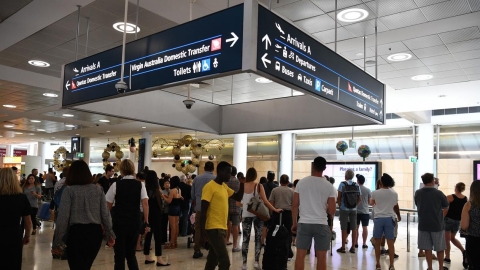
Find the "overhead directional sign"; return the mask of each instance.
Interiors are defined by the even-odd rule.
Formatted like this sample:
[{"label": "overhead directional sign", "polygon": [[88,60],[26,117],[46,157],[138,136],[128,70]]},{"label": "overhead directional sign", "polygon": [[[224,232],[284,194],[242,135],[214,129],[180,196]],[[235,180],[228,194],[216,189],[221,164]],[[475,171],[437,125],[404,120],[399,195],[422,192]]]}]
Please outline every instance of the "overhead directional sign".
[{"label": "overhead directional sign", "polygon": [[[243,4],[213,14],[129,43],[126,46],[124,80],[130,88],[127,92],[135,91],[199,78],[205,79],[223,73],[238,70],[242,67]],[[69,64],[64,67],[63,82],[63,106],[67,106],[110,97],[117,95],[117,91],[114,86],[120,80],[121,72],[122,46],[91,56]]]},{"label": "overhead directional sign", "polygon": [[259,6],[258,18],[257,69],[321,97],[328,99],[380,122],[384,122],[384,85],[348,61],[300,30],[263,7]]}]

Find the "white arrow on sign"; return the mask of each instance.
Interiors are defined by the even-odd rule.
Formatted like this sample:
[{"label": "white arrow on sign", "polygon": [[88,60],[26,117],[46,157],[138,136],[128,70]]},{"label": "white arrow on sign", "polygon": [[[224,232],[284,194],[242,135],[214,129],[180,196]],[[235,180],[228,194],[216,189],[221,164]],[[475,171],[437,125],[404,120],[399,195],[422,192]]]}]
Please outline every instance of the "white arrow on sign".
[{"label": "white arrow on sign", "polygon": [[227,43],[231,42],[233,43],[229,46],[232,47],[236,44],[236,43],[239,38],[238,37],[234,32],[231,32],[232,38],[226,40]]},{"label": "white arrow on sign", "polygon": [[267,33],[262,39],[262,42],[265,42],[265,46],[266,50],[268,50],[268,46],[271,45],[271,42]]},{"label": "white arrow on sign", "polygon": [[271,61],[266,58],[267,55],[268,57],[268,53],[265,53],[261,59],[266,69],[267,67],[267,63],[270,64],[271,64]]},{"label": "white arrow on sign", "polygon": [[69,81],[67,81],[65,86],[67,91],[68,90],[70,90],[68,88],[70,85]]},{"label": "white arrow on sign", "polygon": [[383,107],[383,99],[380,100],[381,107]]}]

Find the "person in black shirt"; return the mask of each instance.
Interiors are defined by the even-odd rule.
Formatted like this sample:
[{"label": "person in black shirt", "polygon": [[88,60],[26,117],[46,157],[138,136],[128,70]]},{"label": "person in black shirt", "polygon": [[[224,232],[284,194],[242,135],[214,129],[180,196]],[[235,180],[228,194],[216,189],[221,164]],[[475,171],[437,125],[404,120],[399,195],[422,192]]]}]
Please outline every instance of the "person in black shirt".
[{"label": "person in black shirt", "polygon": [[[278,184],[275,183],[275,173],[272,171],[268,171],[267,176],[267,182],[263,184],[263,185],[267,199],[269,199],[272,191],[274,188],[278,187]],[[264,221],[264,226],[262,230],[262,243],[264,246],[266,238],[268,230],[271,224],[270,220],[265,222]]]},{"label": "person in black shirt", "polygon": [[105,171],[105,175],[98,179],[97,184],[99,184],[103,189],[105,194],[107,193],[110,186],[111,185],[110,180],[114,174],[115,173],[114,168],[113,166],[109,164],[109,165],[106,166]]},{"label": "person in black shirt", "polygon": [[192,187],[186,183],[186,181],[187,177],[181,177],[180,179],[181,181],[179,185],[183,199],[180,206],[181,206],[180,229],[180,236],[184,237],[187,236],[188,226],[189,214],[191,202],[191,189]]}]

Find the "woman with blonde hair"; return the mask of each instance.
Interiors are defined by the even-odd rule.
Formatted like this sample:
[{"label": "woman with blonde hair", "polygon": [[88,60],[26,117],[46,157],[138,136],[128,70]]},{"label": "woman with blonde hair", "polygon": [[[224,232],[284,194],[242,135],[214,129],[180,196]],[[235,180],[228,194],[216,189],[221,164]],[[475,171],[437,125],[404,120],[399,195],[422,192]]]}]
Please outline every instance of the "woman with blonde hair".
[{"label": "woman with blonde hair", "polygon": [[[22,263],[22,253],[23,245],[29,244],[32,227],[31,212],[31,207],[29,202],[22,190],[16,176],[11,168],[1,168],[0,173],[0,231],[2,234],[2,243],[0,246],[0,251],[1,257],[6,259],[2,260],[2,269],[20,270]],[[22,218],[24,226],[20,226]]]},{"label": "woman with blonde hair", "polygon": [[38,210],[38,201],[42,196],[41,188],[39,184],[37,183],[34,175],[30,174],[24,182],[22,188],[24,193],[29,201],[31,208],[31,220],[34,227],[32,232],[32,236],[36,234],[36,226],[37,228],[36,218]]},{"label": "woman with blonde hair", "polygon": [[257,176],[257,172],[255,168],[249,168],[246,173],[246,181],[244,185],[244,195],[242,201],[243,206],[242,221],[243,234],[242,253],[243,261],[242,270],[247,270],[247,259],[250,237],[252,227],[252,223],[255,231],[255,257],[254,268],[257,270],[261,269],[259,263],[259,259],[262,245],[261,244],[263,221],[258,217],[248,211],[248,204],[253,197],[257,196],[262,199],[265,205],[272,211],[280,213],[282,209],[277,209],[272,206],[268,200],[263,185],[255,183]]}]

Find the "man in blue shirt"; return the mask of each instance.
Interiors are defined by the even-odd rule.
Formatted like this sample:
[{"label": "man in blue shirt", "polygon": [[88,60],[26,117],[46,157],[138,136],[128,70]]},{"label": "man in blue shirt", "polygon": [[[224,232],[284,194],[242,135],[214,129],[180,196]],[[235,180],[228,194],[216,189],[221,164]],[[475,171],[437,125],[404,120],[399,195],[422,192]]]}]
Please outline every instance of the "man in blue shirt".
[{"label": "man in blue shirt", "polygon": [[340,221],[342,233],[342,247],[336,250],[337,252],[346,253],[345,245],[347,238],[347,230],[349,221],[351,226],[352,232],[352,246],[350,249],[350,253],[355,253],[355,248],[354,246],[358,231],[356,226],[357,220],[357,205],[361,203],[361,191],[359,186],[352,179],[354,178],[355,174],[352,169],[348,169],[345,174],[345,181],[341,182],[338,188],[338,192],[337,203],[340,208]]},{"label": "man in blue shirt", "polygon": [[195,259],[203,257],[203,253],[201,251],[201,245],[202,247],[201,238],[200,226],[201,208],[201,200],[203,187],[210,181],[215,179],[217,177],[213,174],[214,168],[214,163],[209,161],[205,163],[204,170],[204,174],[199,175],[194,179],[191,190],[191,196],[193,204],[194,209],[196,214],[195,217],[195,230],[194,251],[193,258]]}]

